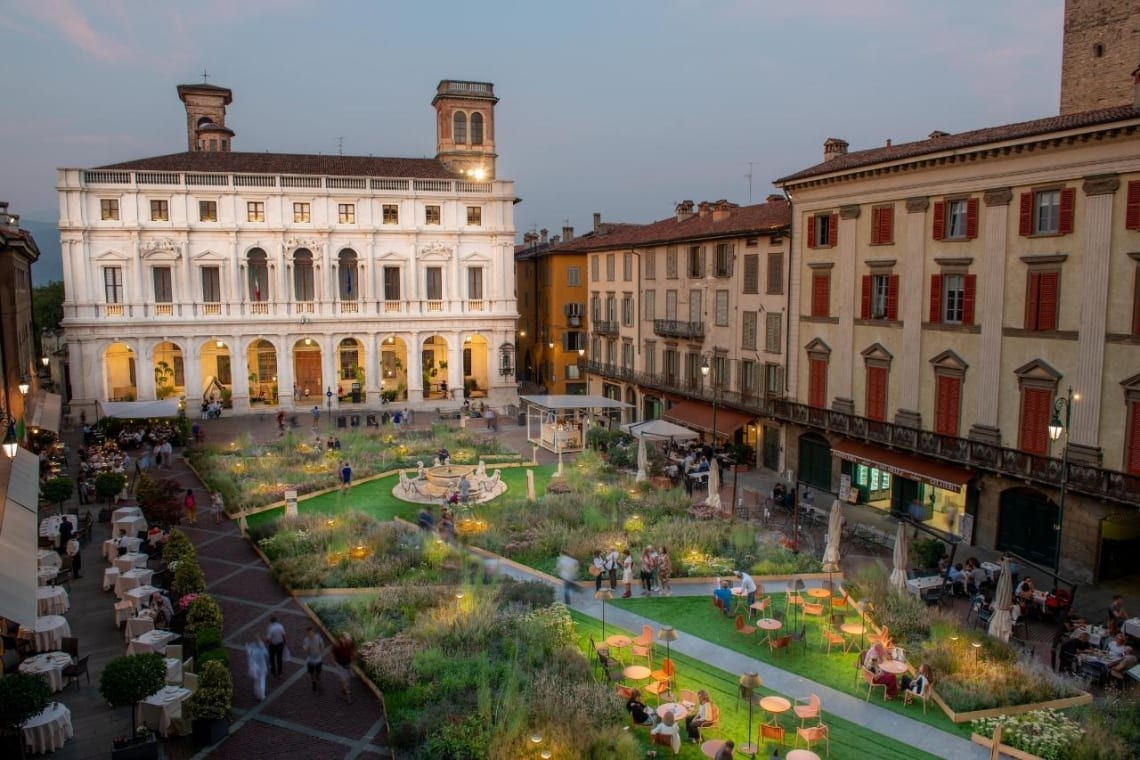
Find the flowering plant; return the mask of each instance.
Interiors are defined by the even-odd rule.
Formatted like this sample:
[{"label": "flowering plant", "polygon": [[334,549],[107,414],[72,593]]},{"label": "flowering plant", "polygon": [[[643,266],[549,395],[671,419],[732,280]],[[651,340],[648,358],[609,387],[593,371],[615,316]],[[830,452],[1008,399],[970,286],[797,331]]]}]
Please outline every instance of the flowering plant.
[{"label": "flowering plant", "polygon": [[197,593],[189,593],[182,596],[179,600],[178,605],[180,610],[186,610],[194,599],[198,598],[199,594]]},{"label": "flowering plant", "polygon": [[1014,715],[1008,715],[982,719],[974,722],[974,726],[979,734],[992,737],[997,726],[1003,726],[1002,743],[1036,755],[1046,760],[1057,760],[1067,756],[1068,749],[1083,734],[1080,724],[1055,710],[1049,709]]}]

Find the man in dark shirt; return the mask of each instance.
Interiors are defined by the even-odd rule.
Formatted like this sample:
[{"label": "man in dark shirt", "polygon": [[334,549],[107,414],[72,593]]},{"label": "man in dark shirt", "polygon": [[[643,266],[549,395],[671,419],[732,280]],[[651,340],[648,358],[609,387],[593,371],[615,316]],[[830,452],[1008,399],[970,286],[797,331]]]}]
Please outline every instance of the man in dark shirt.
[{"label": "man in dark shirt", "polygon": [[626,705],[627,710],[630,714],[634,722],[639,725],[653,725],[655,722],[653,713],[647,709],[646,705],[642,702],[639,690],[634,688]]},{"label": "man in dark shirt", "polygon": [[1083,632],[1077,636],[1069,639],[1063,643],[1060,649],[1060,662],[1059,664],[1061,672],[1073,672],[1075,661],[1077,654],[1091,648],[1089,640],[1089,633]]}]

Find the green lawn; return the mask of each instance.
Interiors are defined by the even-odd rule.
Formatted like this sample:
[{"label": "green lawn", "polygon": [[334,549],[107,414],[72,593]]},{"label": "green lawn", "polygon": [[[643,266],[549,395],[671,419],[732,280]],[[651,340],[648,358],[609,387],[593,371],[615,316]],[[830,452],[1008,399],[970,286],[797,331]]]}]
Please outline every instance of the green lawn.
[{"label": "green lawn", "polygon": [[[404,501],[394,496],[392,492],[398,483],[398,475],[391,475],[364,482],[359,482],[344,492],[334,490],[318,496],[301,500],[298,505],[299,513],[338,514],[352,510],[367,514],[381,521],[387,521],[399,517],[413,522],[423,505]],[[502,467],[502,481],[508,485],[507,493],[488,503],[485,508],[493,509],[494,502],[510,496],[526,495],[526,471],[534,469],[536,496],[540,499],[544,496],[547,483],[557,467],[552,465],[534,467]],[[248,519],[248,524],[255,525],[280,517],[283,513],[283,507],[252,515]],[[498,466],[489,464],[487,472],[493,472]],[[479,511],[485,505],[476,505],[475,510]]]},{"label": "green lawn", "polygon": [[[714,738],[732,738],[739,746],[744,743],[748,728],[748,706],[738,698],[738,674],[731,674],[674,651],[670,654],[675,664],[679,688],[694,690],[703,689],[708,691],[713,702],[721,708],[721,732],[712,734]],[[830,757],[834,760],[918,760],[937,757],[896,741],[867,727],[849,722],[828,714],[824,703],[824,721],[830,728]],[[589,636],[601,640],[601,622],[572,611],[582,651],[590,653]],[[789,730],[786,748],[794,747],[794,729],[799,722],[789,713],[781,717],[781,725]],[[698,746],[685,742],[679,757],[683,760],[697,760],[703,757]],[[760,708],[753,708],[752,727],[754,735],[759,733],[758,725],[766,719]],[[631,636],[638,632],[624,631],[613,625],[606,625],[606,635],[624,633]],[[759,758],[767,758],[772,750],[768,744],[761,744]],[[647,729],[634,729],[643,740],[648,749]],[[817,745],[821,757],[827,757],[824,745]],[[687,600],[673,598],[651,601],[678,602]],[[775,694],[770,690],[760,687],[759,692],[764,695]],[[656,664],[664,651],[658,646]],[[655,704],[650,697],[647,702],[651,707]],[[673,757],[670,752],[660,757]],[[796,695],[782,695],[790,699]],[[916,712],[911,707],[910,716]]]},{"label": "green lawn", "polygon": [[[785,649],[774,656],[759,631],[747,637],[734,630],[734,619],[721,616],[712,606],[708,596],[664,597],[614,599],[611,604],[658,622],[673,626],[676,630],[747,655],[767,665],[774,666],[843,692],[865,697],[865,687],[856,690],[855,670],[858,642],[848,655],[835,648],[829,656],[820,646],[820,623],[818,618],[805,618],[801,611],[798,619],[807,631],[807,651],[795,644],[790,656]],[[954,724],[932,702],[925,716],[920,706],[903,707],[901,698],[891,701],[883,701],[879,690],[871,696],[878,707],[902,714],[936,728],[968,739],[971,731],[968,724]],[[772,598],[772,609],[783,612],[784,594],[765,594]],[[791,633],[794,616],[790,613],[782,633]],[[859,622],[858,613],[849,613],[848,622]]]}]

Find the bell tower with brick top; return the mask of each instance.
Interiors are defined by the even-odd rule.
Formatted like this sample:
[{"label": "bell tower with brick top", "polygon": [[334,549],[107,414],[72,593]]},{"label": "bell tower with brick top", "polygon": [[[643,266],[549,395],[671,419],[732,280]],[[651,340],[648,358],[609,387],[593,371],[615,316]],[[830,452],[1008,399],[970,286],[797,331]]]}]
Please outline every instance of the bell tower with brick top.
[{"label": "bell tower with brick top", "polygon": [[1135,0],[1065,0],[1060,109],[1061,115],[1135,103],[1135,95],[1131,73],[1140,65],[1140,3]]},{"label": "bell tower with brick top", "polygon": [[180,98],[185,105],[187,120],[188,151],[230,152],[234,132],[225,126],[226,108],[232,101],[232,91],[227,88],[204,83],[178,85],[177,90]]},{"label": "bell tower with brick top", "polygon": [[498,100],[493,91],[493,83],[450,80],[441,80],[437,87],[437,93],[432,102],[437,112],[437,158],[452,170],[475,181],[494,179],[496,155],[495,148],[494,107]]}]

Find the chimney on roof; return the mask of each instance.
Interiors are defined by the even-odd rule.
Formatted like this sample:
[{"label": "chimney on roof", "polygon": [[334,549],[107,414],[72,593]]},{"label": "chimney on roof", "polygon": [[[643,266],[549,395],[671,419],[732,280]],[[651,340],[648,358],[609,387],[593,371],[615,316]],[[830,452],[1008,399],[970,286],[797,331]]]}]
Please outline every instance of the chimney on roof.
[{"label": "chimney on roof", "polygon": [[544,228],[539,231],[540,237],[540,243],[545,244],[548,242],[548,230]]},{"label": "chimney on roof", "polygon": [[707,201],[701,201],[698,205],[698,212],[700,218],[704,218],[708,216],[710,212],[711,208],[711,204]]},{"label": "chimney on roof", "polygon": [[563,226],[562,231],[562,240],[567,241],[573,240],[574,230],[572,226]]},{"label": "chimney on roof", "polygon": [[596,234],[601,232],[602,223],[601,222],[601,212],[593,212],[593,232]]},{"label": "chimney on roof", "polygon": [[778,194],[774,193],[768,195],[765,200],[769,203],[777,202],[781,202],[786,200],[785,196]]},{"label": "chimney on roof", "polygon": [[828,138],[824,144],[824,161],[829,161],[839,156],[847,154],[849,143],[839,138]]},{"label": "chimney on roof", "polygon": [[724,199],[722,199],[715,202],[713,206],[713,221],[718,222],[728,218],[732,209],[737,207],[737,204],[733,204]]},{"label": "chimney on roof", "polygon": [[694,202],[691,200],[684,200],[676,205],[675,209],[677,222],[680,222],[692,217],[694,214]]},{"label": "chimney on roof", "polygon": [[534,245],[537,241],[538,237],[536,232],[526,232],[523,239],[524,245]]},{"label": "chimney on roof", "polygon": [[556,235],[551,237],[550,242],[552,246],[558,244],[561,240],[560,236]]},{"label": "chimney on roof", "polygon": [[950,135],[950,133],[944,131],[938,130],[930,132],[929,137],[931,139],[936,139],[946,137]]},{"label": "chimney on roof", "polygon": [[892,146],[892,142],[890,138],[886,139],[885,147],[887,148],[891,148]]}]

